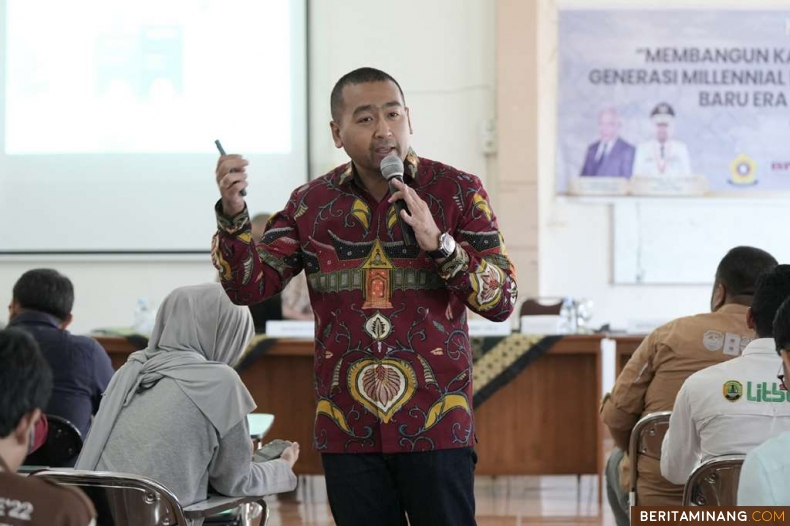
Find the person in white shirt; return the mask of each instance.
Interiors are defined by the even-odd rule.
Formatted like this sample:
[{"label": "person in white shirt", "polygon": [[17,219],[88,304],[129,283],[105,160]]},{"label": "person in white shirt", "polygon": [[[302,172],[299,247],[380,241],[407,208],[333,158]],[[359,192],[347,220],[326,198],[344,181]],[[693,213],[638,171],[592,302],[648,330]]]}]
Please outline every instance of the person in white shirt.
[{"label": "person in white shirt", "polygon": [[[786,455],[790,447],[790,432],[785,432],[779,436],[768,440],[748,453],[740,473],[737,502],[738,506],[790,506],[790,456]],[[781,357],[782,366],[776,377],[784,385],[790,369],[790,298],[781,305],[774,322],[774,336],[777,352]]]},{"label": "person in white shirt", "polygon": [[668,103],[659,103],[651,113],[651,120],[655,126],[656,134],[655,138],[637,145],[632,176],[639,177],[685,177],[693,175],[687,146],[681,141],[670,138],[675,116],[673,108]]},{"label": "person in white shirt", "polygon": [[[701,370],[687,379],[678,394],[663,443],[660,463],[662,476],[674,484],[685,484],[690,474],[697,465],[714,457],[729,454],[745,454],[768,439],[790,430],[790,405],[787,391],[782,390],[776,376],[781,364],[772,335],[774,318],[780,306],[790,295],[790,265],[780,265],[773,270],[762,274],[756,284],[752,303],[747,315],[747,325],[755,331],[757,338],[748,343],[740,357]],[[704,337],[711,346],[728,335],[709,332]]]}]

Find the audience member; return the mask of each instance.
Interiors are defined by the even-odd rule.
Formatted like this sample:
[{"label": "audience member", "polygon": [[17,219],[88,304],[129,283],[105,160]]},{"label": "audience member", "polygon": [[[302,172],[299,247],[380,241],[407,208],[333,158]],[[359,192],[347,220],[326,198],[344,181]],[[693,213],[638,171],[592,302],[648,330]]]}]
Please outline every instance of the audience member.
[{"label": "audience member", "polygon": [[245,307],[233,305],[218,283],[178,288],[162,302],[147,349],[133,353],[112,380],[76,465],[78,469],[127,472],[147,476],[159,481],[175,493],[182,504],[187,505],[206,499],[209,482],[216,491],[229,496],[258,496],[294,490],[297,482],[292,467],[298,456],[298,444],[290,444],[280,459],[262,463],[252,462],[253,451],[246,417],[255,407],[252,397],[231,366],[239,359],[254,333],[251,316]]},{"label": "audience member", "polygon": [[46,412],[67,419],[77,427],[84,437],[88,431],[92,417],[98,410],[102,395],[114,372],[108,355],[98,342],[91,338],[71,334],[67,329],[73,318],[71,313],[74,302],[74,289],[70,279],[52,269],[35,269],[24,273],[15,284],[11,303],[9,307],[10,319],[9,326],[27,331],[36,339],[43,355],[51,367],[54,374],[54,386],[51,397],[46,406]]},{"label": "audience member", "polygon": [[[790,448],[790,432],[784,432],[779,436],[769,439],[748,453],[741,470],[738,491],[738,506],[790,506],[790,457],[786,454]],[[777,378],[785,389],[779,392],[789,398],[785,383],[790,369],[790,298],[781,305],[774,322],[773,333],[777,353],[781,356],[782,365],[777,374]]]},{"label": "audience member", "polygon": [[33,338],[24,332],[14,329],[0,330],[0,504],[4,504],[0,523],[9,526],[86,526],[93,523],[95,515],[91,502],[77,489],[59,486],[37,477],[23,477],[15,474],[33,445],[36,426],[51,395],[53,382],[51,370]]}]

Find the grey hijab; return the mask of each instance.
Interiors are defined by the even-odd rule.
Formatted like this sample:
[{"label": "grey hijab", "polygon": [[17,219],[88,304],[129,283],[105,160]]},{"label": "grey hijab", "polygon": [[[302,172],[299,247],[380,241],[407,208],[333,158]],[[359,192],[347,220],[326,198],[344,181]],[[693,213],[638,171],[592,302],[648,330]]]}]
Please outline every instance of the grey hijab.
[{"label": "grey hijab", "polygon": [[240,358],[254,333],[254,325],[248,309],[231,303],[219,283],[178,288],[166,297],[159,309],[148,347],[130,355],[127,361],[115,374],[109,384],[75,467],[94,471],[120,412],[136,396],[139,387],[150,385],[164,377],[173,379],[184,394],[194,403],[222,437],[256,407],[252,397],[231,366]]}]

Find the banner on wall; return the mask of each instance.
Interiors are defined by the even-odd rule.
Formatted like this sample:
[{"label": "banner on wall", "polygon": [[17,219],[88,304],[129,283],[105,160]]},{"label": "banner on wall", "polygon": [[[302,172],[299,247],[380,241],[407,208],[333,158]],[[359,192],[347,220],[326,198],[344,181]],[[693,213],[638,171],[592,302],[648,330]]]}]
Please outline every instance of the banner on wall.
[{"label": "banner on wall", "polygon": [[641,10],[622,9],[618,10],[560,10],[559,23],[558,131],[556,168],[558,194],[635,195],[674,195],[739,194],[759,192],[790,192],[790,11],[751,11]]}]

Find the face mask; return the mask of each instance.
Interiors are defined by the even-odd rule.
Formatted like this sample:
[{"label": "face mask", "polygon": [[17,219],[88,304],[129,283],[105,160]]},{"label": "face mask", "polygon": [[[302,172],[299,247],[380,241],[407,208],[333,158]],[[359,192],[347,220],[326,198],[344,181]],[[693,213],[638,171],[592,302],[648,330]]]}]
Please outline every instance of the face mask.
[{"label": "face mask", "polygon": [[29,433],[29,441],[27,451],[27,455],[29,455],[34,451],[35,441],[35,433],[36,425],[32,426]]}]

